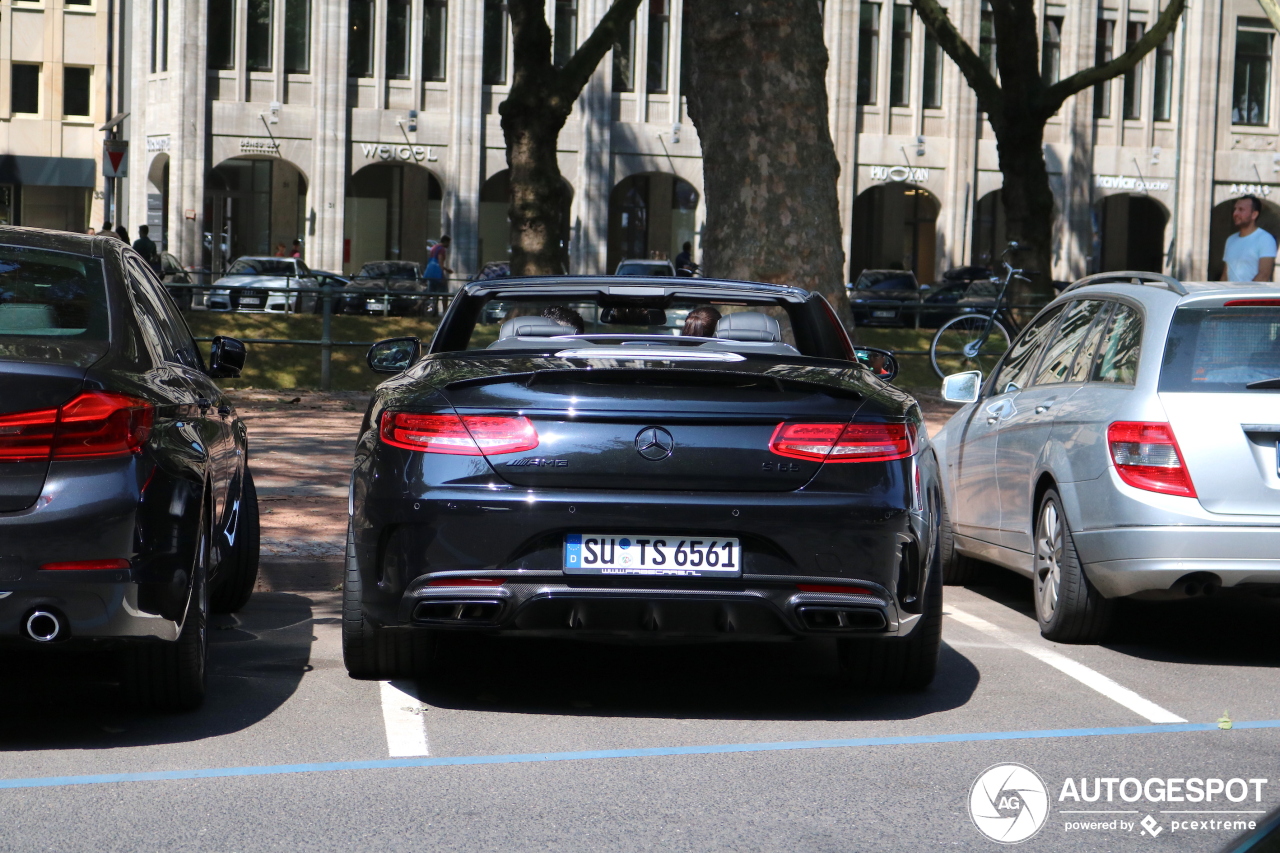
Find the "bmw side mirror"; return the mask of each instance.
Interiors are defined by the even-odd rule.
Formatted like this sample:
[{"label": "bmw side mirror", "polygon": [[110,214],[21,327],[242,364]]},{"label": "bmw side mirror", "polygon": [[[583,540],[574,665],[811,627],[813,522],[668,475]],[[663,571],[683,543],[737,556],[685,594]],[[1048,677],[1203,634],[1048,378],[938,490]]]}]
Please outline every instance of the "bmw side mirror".
[{"label": "bmw side mirror", "polygon": [[942,397],[948,402],[965,404],[975,402],[978,398],[982,380],[982,372],[974,370],[950,375],[944,378],[942,385]]},{"label": "bmw side mirror", "polygon": [[368,350],[367,361],[370,368],[375,373],[399,374],[404,371],[417,361],[421,353],[421,343],[418,337],[403,337],[383,340],[376,343]]},{"label": "bmw side mirror", "polygon": [[880,380],[887,382],[892,382],[899,372],[899,366],[896,358],[891,351],[877,348],[858,346],[854,348],[855,358],[858,363],[872,371]]},{"label": "bmw side mirror", "polygon": [[210,360],[208,374],[213,378],[239,378],[245,364],[247,351],[245,344],[235,338],[224,336],[215,336],[212,340],[210,354]]}]

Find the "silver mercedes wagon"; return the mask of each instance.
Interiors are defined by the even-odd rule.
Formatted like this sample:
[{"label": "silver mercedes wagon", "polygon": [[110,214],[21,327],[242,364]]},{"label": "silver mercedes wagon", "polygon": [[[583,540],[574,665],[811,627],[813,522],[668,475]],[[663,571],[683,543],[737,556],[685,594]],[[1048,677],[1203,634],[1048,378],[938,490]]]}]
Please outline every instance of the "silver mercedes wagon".
[{"label": "silver mercedes wagon", "polygon": [[1280,595],[1280,286],[1271,284],[1187,283],[1149,272],[1110,272],[1087,277],[1070,286],[1027,325],[988,378],[975,371],[946,377],[943,397],[965,404],[942,429],[935,442],[943,473],[945,577],[955,584],[968,579],[975,558],[1031,576],[1042,635],[1058,642],[1096,642],[1104,638],[1116,598],[1176,599],[1234,589]]}]

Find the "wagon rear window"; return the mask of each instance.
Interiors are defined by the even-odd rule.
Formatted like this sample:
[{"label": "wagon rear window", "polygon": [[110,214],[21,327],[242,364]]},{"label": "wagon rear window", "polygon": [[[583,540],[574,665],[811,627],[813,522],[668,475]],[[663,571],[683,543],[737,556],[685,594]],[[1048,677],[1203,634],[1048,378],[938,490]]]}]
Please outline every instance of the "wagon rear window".
[{"label": "wagon rear window", "polygon": [[1160,391],[1243,392],[1247,383],[1280,377],[1280,305],[1209,308],[1182,308],[1175,313],[1166,345],[1160,384]]}]

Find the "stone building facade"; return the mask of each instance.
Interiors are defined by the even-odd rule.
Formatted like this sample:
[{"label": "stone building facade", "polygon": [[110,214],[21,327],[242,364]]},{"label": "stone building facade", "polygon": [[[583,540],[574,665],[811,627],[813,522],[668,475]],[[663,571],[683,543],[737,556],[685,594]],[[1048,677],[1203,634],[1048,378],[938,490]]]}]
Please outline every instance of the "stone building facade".
[{"label": "stone building facade", "polygon": [[[183,263],[216,267],[235,255],[269,253],[300,238],[312,267],[350,271],[369,259],[425,257],[426,241],[448,231],[454,239],[453,266],[462,275],[506,256],[506,166],[498,110],[510,78],[511,48],[503,0],[137,0],[129,25],[131,99],[128,217],[151,226]],[[1275,35],[1255,0],[1193,3],[1175,33],[1133,73],[1071,99],[1046,130],[1046,154],[1060,210],[1053,275],[1064,279],[1100,269],[1147,268],[1194,279],[1216,274],[1230,221],[1228,200],[1247,191],[1266,199],[1264,226],[1280,232],[1280,147],[1280,86],[1276,86]],[[823,10],[828,48],[831,130],[841,168],[839,191],[850,277],[866,268],[907,267],[928,281],[954,266],[989,263],[1004,243],[996,143],[963,79],[903,1],[825,0]],[[683,106],[681,0],[644,0],[630,33],[593,75],[560,139],[560,168],[573,193],[568,218],[572,272],[609,271],[621,257],[674,253],[686,239],[697,245],[703,218],[700,142]],[[1039,19],[1045,74],[1060,77],[1122,51],[1157,20],[1160,0],[1041,0]],[[577,47],[608,7],[608,0],[546,0],[559,56]],[[991,56],[991,21],[980,0],[949,0],[949,14],[973,46]]]},{"label": "stone building facade", "polygon": [[112,30],[110,21],[123,22],[106,0],[0,0],[0,224],[21,224],[61,230],[83,231],[91,225],[99,226],[108,214],[101,167],[103,133],[98,130],[119,110],[122,87],[110,72],[117,66],[120,29]]}]

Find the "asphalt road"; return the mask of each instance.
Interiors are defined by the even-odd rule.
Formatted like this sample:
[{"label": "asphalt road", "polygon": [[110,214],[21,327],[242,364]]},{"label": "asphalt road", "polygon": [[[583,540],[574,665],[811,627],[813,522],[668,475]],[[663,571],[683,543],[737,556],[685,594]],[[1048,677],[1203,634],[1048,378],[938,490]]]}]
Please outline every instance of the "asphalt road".
[{"label": "asphalt road", "polygon": [[[970,788],[989,767],[1014,762],[1032,769],[1045,786],[1044,827],[1017,850],[1215,850],[1235,833],[1188,823],[1257,819],[1280,803],[1280,643],[1280,601],[1248,598],[1125,607],[1113,641],[1097,647],[1051,645],[1036,630],[1029,582],[992,568],[967,588],[948,588],[940,676],[920,694],[865,693],[839,686],[831,643],[639,647],[457,637],[443,644],[430,681],[389,684],[349,680],[340,662],[338,593],[311,581],[288,591],[289,568],[275,563],[274,588],[258,592],[243,614],[220,618],[212,632],[210,699],[198,713],[169,717],[135,715],[119,708],[106,661],[39,656],[4,660],[0,710],[0,850],[677,850],[846,851],[850,850],[997,849],[970,817]],[[1168,780],[1222,779],[1225,789],[1208,802],[1124,800],[1140,784],[1158,794]],[[1034,810],[1034,790],[1020,809],[997,784],[993,830],[1016,832],[1009,819]],[[1114,779],[1115,796],[1089,801],[1099,779]]]}]

